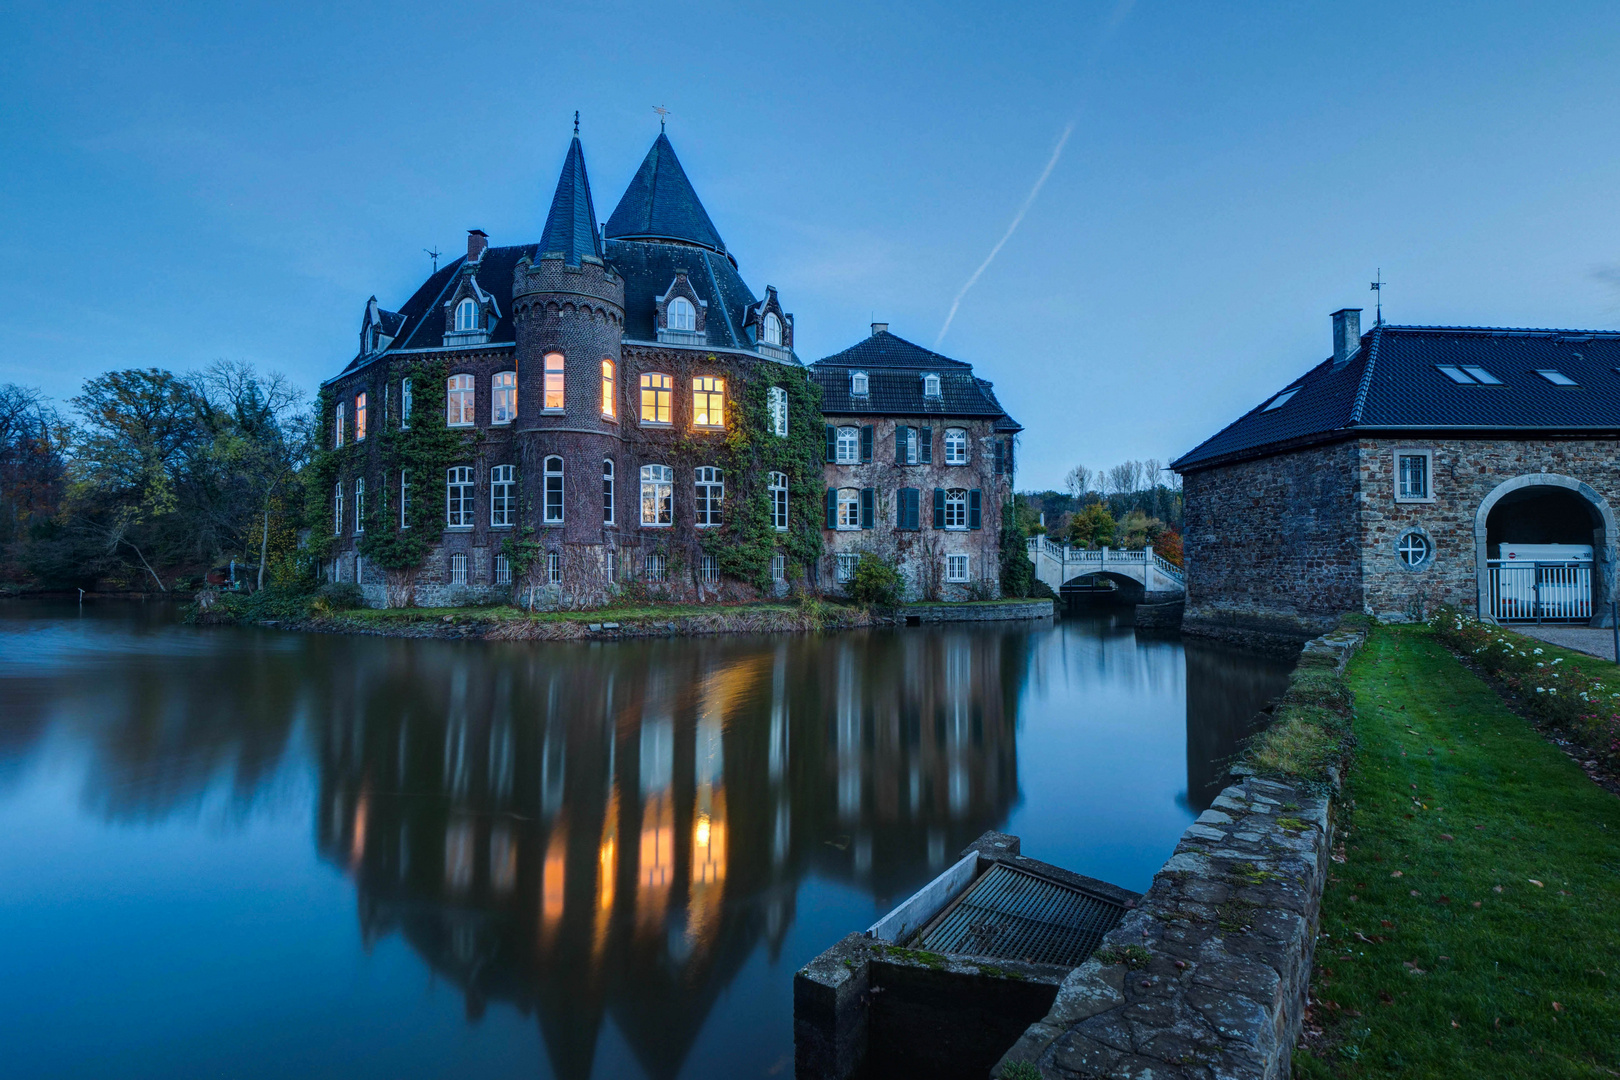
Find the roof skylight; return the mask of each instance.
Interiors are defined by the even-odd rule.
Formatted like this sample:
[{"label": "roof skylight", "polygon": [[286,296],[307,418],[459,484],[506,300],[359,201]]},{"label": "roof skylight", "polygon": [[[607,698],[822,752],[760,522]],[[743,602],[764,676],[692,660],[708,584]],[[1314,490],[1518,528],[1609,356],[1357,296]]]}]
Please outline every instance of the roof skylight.
[{"label": "roof skylight", "polygon": [[1458,384],[1469,385],[1475,385],[1475,380],[1459,368],[1451,365],[1437,365],[1437,370]]},{"label": "roof skylight", "polygon": [[1482,367],[1470,365],[1463,365],[1462,370],[1475,378],[1479,383],[1487,385],[1500,385],[1501,381]]},{"label": "roof skylight", "polygon": [[1285,404],[1298,392],[1299,388],[1294,387],[1279,394],[1275,397],[1266,405],[1262,411],[1272,411],[1279,408]]},{"label": "roof skylight", "polygon": [[1443,365],[1436,365],[1437,370],[1459,385],[1500,385],[1502,381],[1485,369],[1475,365]]},{"label": "roof skylight", "polygon": [[1573,379],[1556,369],[1537,369],[1536,372],[1552,384],[1560,386],[1574,386],[1578,385]]}]

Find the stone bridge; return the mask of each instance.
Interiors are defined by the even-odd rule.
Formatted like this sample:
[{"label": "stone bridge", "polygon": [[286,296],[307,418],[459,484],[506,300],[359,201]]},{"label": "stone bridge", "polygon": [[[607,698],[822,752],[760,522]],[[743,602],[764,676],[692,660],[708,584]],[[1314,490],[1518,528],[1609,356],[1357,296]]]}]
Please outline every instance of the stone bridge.
[{"label": "stone bridge", "polygon": [[1073,585],[1081,578],[1101,578],[1113,581],[1123,589],[1121,598],[1135,602],[1155,603],[1183,599],[1185,594],[1185,578],[1182,571],[1150,550],[1085,550],[1057,544],[1042,535],[1027,540],[1028,555],[1035,566],[1036,576],[1056,592]]}]

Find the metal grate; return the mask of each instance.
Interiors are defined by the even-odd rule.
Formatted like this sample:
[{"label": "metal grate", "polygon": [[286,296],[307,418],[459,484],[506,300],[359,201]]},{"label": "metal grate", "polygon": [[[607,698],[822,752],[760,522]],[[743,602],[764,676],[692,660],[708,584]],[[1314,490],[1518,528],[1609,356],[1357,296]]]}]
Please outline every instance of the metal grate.
[{"label": "metal grate", "polygon": [[1103,936],[1120,922],[1125,909],[1119,904],[1000,863],[992,867],[929,927],[921,933],[917,946],[932,951],[1074,966],[1083,962],[1099,945]]}]

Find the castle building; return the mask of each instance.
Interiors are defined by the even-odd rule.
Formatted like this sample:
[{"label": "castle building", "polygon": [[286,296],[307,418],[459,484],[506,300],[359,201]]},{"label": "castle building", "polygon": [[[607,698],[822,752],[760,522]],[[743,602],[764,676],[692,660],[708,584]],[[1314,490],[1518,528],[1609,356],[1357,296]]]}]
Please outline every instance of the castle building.
[{"label": "castle building", "polygon": [[[469,232],[466,254],[431,274],[397,313],[367,303],[358,355],[323,388],[331,400],[330,444],[343,451],[334,484],[330,576],[360,583],[369,603],[447,603],[510,596],[528,586],[551,604],[599,602],[616,582],[636,581],[675,598],[759,590],[721,574],[723,507],[757,502],[785,541],[755,578],[788,576],[788,534],[797,527],[813,538],[820,521],[789,522],[790,493],[817,506],[821,464],[813,453],[790,454],[789,431],[802,426],[809,447],[821,422],[812,408],[790,409],[807,377],[794,352],[794,321],[770,286],[762,299],[752,292],[685,174],[668,138],[661,132],[604,226],[597,225],[582,147],[576,130],[538,243],[494,247],[480,229]],[[423,370],[442,380],[446,425],[466,435],[466,452],[439,476],[412,476],[375,449],[380,428],[408,429]],[[413,499],[445,504],[444,528],[415,572],[390,575],[363,557],[365,528],[401,529]],[[502,542],[529,527],[539,548],[524,580],[517,580]],[[727,441],[738,424],[749,424],[750,455],[739,455]]]},{"label": "castle building", "polygon": [[1359,308],[1333,314],[1333,354],[1171,465],[1184,476],[1187,600],[1184,629],[1220,635],[1307,638],[1331,627],[1346,610],[1399,620],[1421,618],[1442,603],[1496,622],[1552,620],[1607,625],[1616,596],[1616,505],[1620,484],[1620,332],[1377,326],[1362,335]]},{"label": "castle building", "polygon": [[827,554],[821,578],[828,591],[841,592],[850,584],[862,553],[870,552],[897,564],[913,598],[957,600],[999,597],[1002,511],[1012,499],[1015,437],[1022,429],[1000,406],[988,381],[974,376],[971,365],[927,350],[891,333],[886,323],[872,323],[870,338],[810,366],[810,375],[821,388],[827,484],[824,517]]}]

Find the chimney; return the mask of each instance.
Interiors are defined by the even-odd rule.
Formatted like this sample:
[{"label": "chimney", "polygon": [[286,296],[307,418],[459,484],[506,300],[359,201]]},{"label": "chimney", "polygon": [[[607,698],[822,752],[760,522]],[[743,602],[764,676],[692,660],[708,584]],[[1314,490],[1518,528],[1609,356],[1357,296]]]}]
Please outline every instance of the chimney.
[{"label": "chimney", "polygon": [[467,262],[476,262],[480,260],[483,253],[488,247],[488,235],[480,229],[473,229],[468,231],[467,252]]},{"label": "chimney", "polygon": [[1331,315],[1333,331],[1333,359],[1335,364],[1343,363],[1358,349],[1361,334],[1360,329],[1360,316],[1362,309],[1356,308],[1345,308],[1335,312]]},{"label": "chimney", "polygon": [[871,322],[871,332],[874,337],[880,333],[884,333],[888,331],[888,322]]}]

